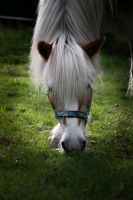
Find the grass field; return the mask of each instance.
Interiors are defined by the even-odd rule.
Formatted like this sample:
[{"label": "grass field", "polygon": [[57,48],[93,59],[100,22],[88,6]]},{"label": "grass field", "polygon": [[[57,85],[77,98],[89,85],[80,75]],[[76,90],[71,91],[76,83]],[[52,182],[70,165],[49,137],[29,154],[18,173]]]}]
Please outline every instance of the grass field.
[{"label": "grass field", "polygon": [[102,60],[104,71],[103,81],[97,85],[94,92],[91,116],[91,120],[87,129],[87,147],[84,153],[76,153],[65,155],[55,150],[51,149],[48,140],[51,128],[57,123],[49,103],[46,95],[42,94],[38,95],[38,93],[34,90],[29,77],[28,68],[28,56],[32,32],[31,30],[16,30],[4,28],[0,30],[0,200],[93,200],[133,200],[133,103],[125,97],[128,80],[129,66],[129,59],[115,56],[102,55]]}]

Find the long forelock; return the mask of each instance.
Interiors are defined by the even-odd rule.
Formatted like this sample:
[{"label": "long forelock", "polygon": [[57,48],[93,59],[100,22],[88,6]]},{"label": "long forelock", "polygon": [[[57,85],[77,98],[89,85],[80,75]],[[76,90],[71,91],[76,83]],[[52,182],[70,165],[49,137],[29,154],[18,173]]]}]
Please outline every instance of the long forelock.
[{"label": "long forelock", "polygon": [[54,45],[52,54],[48,62],[45,67],[43,80],[45,80],[45,84],[47,88],[52,88],[53,94],[56,99],[61,102],[64,102],[65,99],[80,99],[84,97],[87,93],[88,87],[88,85],[92,86],[93,80],[96,77],[97,73],[97,69],[93,66],[92,62],[88,57],[83,51],[81,47],[73,40],[71,38],[71,42],[66,44],[65,42],[65,38],[60,38],[57,44]]}]

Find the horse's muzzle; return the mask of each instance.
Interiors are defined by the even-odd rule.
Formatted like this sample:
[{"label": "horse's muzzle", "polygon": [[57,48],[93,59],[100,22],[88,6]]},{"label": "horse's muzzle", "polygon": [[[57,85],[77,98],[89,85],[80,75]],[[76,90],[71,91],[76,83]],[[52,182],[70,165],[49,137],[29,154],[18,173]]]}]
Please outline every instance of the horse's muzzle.
[{"label": "horse's muzzle", "polygon": [[70,147],[68,146],[68,142],[63,141],[62,140],[61,145],[64,151],[68,153],[68,152],[77,151],[78,150],[79,152],[79,150],[83,151],[85,149],[86,145],[86,140],[81,140],[79,145],[77,149],[75,145],[75,147]]}]

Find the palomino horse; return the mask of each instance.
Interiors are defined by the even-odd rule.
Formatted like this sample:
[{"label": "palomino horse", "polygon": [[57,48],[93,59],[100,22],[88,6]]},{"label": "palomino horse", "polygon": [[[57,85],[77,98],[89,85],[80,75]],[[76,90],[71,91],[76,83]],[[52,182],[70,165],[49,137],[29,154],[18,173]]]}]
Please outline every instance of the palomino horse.
[{"label": "palomino horse", "polygon": [[56,147],[60,146],[62,148],[66,151],[78,150],[82,150],[86,147],[85,130],[91,105],[93,83],[99,72],[98,52],[105,39],[105,38],[99,36],[101,20],[103,13],[105,1],[111,4],[110,0],[40,0],[38,10],[38,16],[35,28],[31,52],[31,71],[34,81],[37,86],[44,86],[47,90],[49,99],[59,123],[53,128],[51,140],[52,145]]}]

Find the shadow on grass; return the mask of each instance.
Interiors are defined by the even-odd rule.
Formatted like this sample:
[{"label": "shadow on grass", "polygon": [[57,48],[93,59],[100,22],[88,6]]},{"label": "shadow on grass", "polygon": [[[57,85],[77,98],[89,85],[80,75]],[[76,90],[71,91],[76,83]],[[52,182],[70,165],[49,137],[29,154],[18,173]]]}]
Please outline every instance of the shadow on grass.
[{"label": "shadow on grass", "polygon": [[87,200],[88,199],[109,199],[132,199],[131,196],[133,195],[132,184],[132,167],[128,160],[119,159],[119,160],[114,157],[109,153],[106,153],[106,150],[99,151],[90,149],[81,154],[75,154],[63,155],[57,152],[55,152],[47,148],[47,150],[42,148],[41,151],[37,149],[27,150],[25,146],[23,149],[15,148],[8,150],[8,154],[0,163],[1,167],[2,177],[1,175],[2,191],[0,194],[1,199],[36,199],[56,200],[61,199],[67,200],[71,199],[75,200],[79,198]]}]

